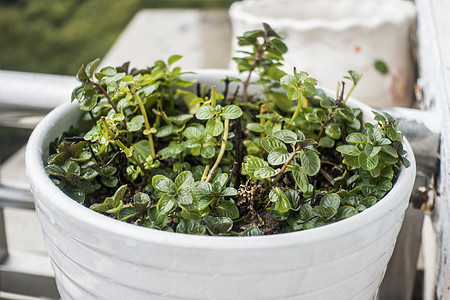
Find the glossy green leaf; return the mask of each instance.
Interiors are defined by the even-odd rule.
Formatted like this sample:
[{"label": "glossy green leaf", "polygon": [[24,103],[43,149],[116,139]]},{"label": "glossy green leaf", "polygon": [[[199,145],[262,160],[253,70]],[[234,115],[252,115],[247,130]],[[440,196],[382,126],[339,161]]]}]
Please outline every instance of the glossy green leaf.
[{"label": "glossy green leaf", "polygon": [[242,114],[242,110],[236,105],[228,105],[224,107],[222,111],[222,117],[228,119],[235,119],[239,118]]},{"label": "glossy green leaf", "polygon": [[326,195],[321,199],[320,205],[324,207],[332,207],[336,210],[338,210],[339,207],[341,202],[341,199],[339,195],[335,193],[331,193]]},{"label": "glossy green leaf", "polygon": [[358,157],[359,163],[361,167],[365,170],[369,171],[373,169],[378,165],[379,157],[378,155],[371,157],[367,156],[365,152],[363,150]]},{"label": "glossy green leaf", "polygon": [[268,152],[269,152],[276,148],[280,148],[281,147],[287,150],[287,148],[285,144],[281,141],[280,140],[273,137],[266,137],[262,139],[261,140],[261,146]]},{"label": "glossy green leaf", "polygon": [[317,153],[313,151],[307,149],[303,149],[300,153],[301,164],[305,172],[308,176],[313,176],[317,174],[319,172],[321,165],[320,159]]},{"label": "glossy green leaf", "polygon": [[268,166],[262,166],[264,167],[260,167],[254,170],[253,176],[250,176],[258,179],[265,179],[270,178],[276,176],[279,172],[281,170],[277,169],[273,169],[272,167]]},{"label": "glossy green leaf", "polygon": [[127,123],[127,130],[132,132],[136,132],[142,129],[142,127],[144,124],[144,118],[142,115],[138,115],[134,117],[128,122]]},{"label": "glossy green leaf", "polygon": [[206,128],[207,133],[213,136],[217,136],[221,134],[223,132],[224,126],[224,125],[220,119],[210,119],[207,121]]},{"label": "glossy green leaf", "polygon": [[267,160],[271,165],[275,166],[283,164],[289,160],[292,156],[293,154],[288,152],[285,147],[278,147],[273,149],[268,153]]},{"label": "glossy green leaf", "polygon": [[203,217],[203,218],[206,224],[207,228],[213,235],[217,235],[224,234],[228,232],[232,229],[233,223],[232,219],[228,217],[216,217],[209,215],[207,215]]},{"label": "glossy green leaf", "polygon": [[216,208],[217,213],[219,217],[227,217],[231,219],[235,219],[239,218],[239,210],[237,206],[232,202],[228,200],[222,200]]},{"label": "glossy green leaf", "polygon": [[157,210],[159,214],[167,214],[171,212],[175,207],[176,206],[176,202],[175,198],[170,196],[166,194],[164,194],[158,201],[157,206]]},{"label": "glossy green leaf", "polygon": [[201,106],[195,115],[197,119],[202,120],[208,120],[214,117],[215,115],[215,110],[209,105],[205,105]]},{"label": "glossy green leaf", "polygon": [[293,144],[297,142],[297,135],[293,132],[289,130],[284,129],[273,133],[273,136],[278,139],[285,143],[289,144]]},{"label": "glossy green leaf", "polygon": [[292,168],[292,174],[297,185],[300,190],[304,193],[305,193],[308,191],[309,185],[309,181],[307,175],[305,171],[302,167]]},{"label": "glossy green leaf", "polygon": [[168,192],[176,193],[177,188],[174,182],[170,179],[165,176],[161,175],[155,175],[152,179],[152,184],[154,188],[160,192],[165,193],[170,193]]},{"label": "glossy green leaf", "polygon": [[350,145],[341,145],[336,148],[337,151],[345,155],[354,156],[358,156],[361,152],[356,146]]}]

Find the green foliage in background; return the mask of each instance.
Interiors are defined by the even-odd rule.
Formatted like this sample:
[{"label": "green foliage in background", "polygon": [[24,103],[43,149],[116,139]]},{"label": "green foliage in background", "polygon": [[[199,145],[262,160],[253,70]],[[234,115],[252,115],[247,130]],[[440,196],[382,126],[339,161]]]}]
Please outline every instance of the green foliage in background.
[{"label": "green foliage in background", "polygon": [[33,1],[29,0],[15,1],[0,0],[0,69],[23,71],[72,75],[84,61],[91,61],[93,57],[103,57],[128,23],[138,10],[145,8],[195,8],[206,9],[219,8],[226,9],[234,0],[129,0],[125,1],[97,0],[93,1],[79,0],[47,0]]}]

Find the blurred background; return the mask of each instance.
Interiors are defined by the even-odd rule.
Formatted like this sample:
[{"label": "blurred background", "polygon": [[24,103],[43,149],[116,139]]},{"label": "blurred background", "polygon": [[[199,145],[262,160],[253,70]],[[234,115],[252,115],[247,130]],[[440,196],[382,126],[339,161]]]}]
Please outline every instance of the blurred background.
[{"label": "blurred background", "polygon": [[147,8],[185,8],[208,9],[226,9],[236,0],[132,0],[122,1],[100,0],[93,1],[83,0],[40,0],[36,1],[26,0],[0,0],[0,69],[9,70],[55,74],[74,75],[80,66],[98,57],[102,58],[132,18],[139,10]]}]

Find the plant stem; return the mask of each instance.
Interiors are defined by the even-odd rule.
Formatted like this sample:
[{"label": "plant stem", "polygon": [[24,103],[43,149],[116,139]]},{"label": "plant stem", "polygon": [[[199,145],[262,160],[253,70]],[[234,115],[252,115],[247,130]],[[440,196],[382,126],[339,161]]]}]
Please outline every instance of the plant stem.
[{"label": "plant stem", "polygon": [[343,102],[346,103],[347,100],[350,96],[354,90],[356,86],[356,84],[353,84],[353,85],[350,90],[346,97],[345,98]]},{"label": "plant stem", "polygon": [[284,163],[280,171],[276,177],[270,182],[268,187],[264,189],[261,195],[261,200],[262,202],[267,195],[276,182],[277,182],[280,180],[287,168],[290,163],[295,157],[300,149],[300,146],[298,146],[289,159],[289,160]]},{"label": "plant stem", "polygon": [[93,82],[95,86],[97,86],[105,96],[110,104],[114,110],[117,115],[119,112],[118,108],[112,100],[107,92],[100,84]]},{"label": "plant stem", "polygon": [[[265,113],[266,111],[266,105],[264,104],[262,104],[260,108],[260,113],[261,115]],[[264,118],[260,118],[260,124],[264,126],[265,125],[266,121]],[[265,136],[265,133],[264,131],[260,133],[260,136],[262,140]]]},{"label": "plant stem", "polygon": [[226,119],[225,117],[224,124],[224,132],[222,138],[222,142],[219,154],[217,158],[215,163],[211,169],[205,181],[208,182],[211,178],[215,171],[219,165],[222,159],[225,152],[226,144],[228,135],[229,127],[229,119]]},{"label": "plant stem", "polygon": [[201,181],[205,181],[206,178],[210,167],[211,166],[207,165],[206,166],[202,175]]},{"label": "plant stem", "polygon": [[297,106],[295,111],[291,119],[292,121],[296,121],[295,120],[299,114],[302,107],[303,107],[303,103],[305,98],[301,93],[301,96],[299,97]]},{"label": "plant stem", "polygon": [[216,106],[216,86],[212,86],[211,89],[211,105],[214,110]]},{"label": "plant stem", "polygon": [[[148,119],[147,115],[146,110],[142,101],[136,91],[134,87],[130,87],[129,89],[131,93],[134,97],[138,103],[142,115],[144,119],[145,127],[148,132],[151,128]],[[150,146],[151,154],[154,159],[156,157],[156,153],[153,140],[152,135],[149,131],[148,134],[148,139]]]}]

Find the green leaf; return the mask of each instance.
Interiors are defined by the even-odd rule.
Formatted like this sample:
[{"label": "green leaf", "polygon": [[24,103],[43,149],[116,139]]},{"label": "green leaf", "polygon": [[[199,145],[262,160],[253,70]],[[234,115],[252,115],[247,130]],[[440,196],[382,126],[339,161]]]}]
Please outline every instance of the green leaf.
[{"label": "green leaf", "polygon": [[309,204],[303,204],[300,208],[299,212],[300,214],[300,218],[303,220],[305,220],[313,216],[313,209],[311,205]]},{"label": "green leaf", "polygon": [[217,235],[224,234],[228,232],[232,229],[233,223],[232,219],[228,217],[216,217],[209,215],[207,215],[203,217],[203,218],[206,224],[207,228],[213,235]]},{"label": "green leaf", "polygon": [[176,206],[176,202],[175,198],[166,194],[164,194],[158,201],[157,206],[157,210],[159,214],[167,214],[171,212]]},{"label": "green leaf", "polygon": [[172,55],[168,58],[168,62],[169,66],[174,64],[176,62],[180,60],[183,56],[181,55]]},{"label": "green leaf", "polygon": [[221,191],[225,186],[228,180],[228,174],[224,173],[222,173],[216,176],[215,177],[212,183],[215,191]]},{"label": "green leaf", "polygon": [[184,219],[180,221],[181,222],[177,225],[176,232],[178,233],[193,234],[202,235],[206,234],[206,227],[202,225],[200,225],[199,221],[187,219]]},{"label": "green leaf", "polygon": [[378,155],[371,157],[367,156],[365,152],[363,150],[358,157],[359,163],[361,167],[365,170],[369,171],[373,169],[378,165],[379,157]]},{"label": "green leaf", "polygon": [[309,181],[306,173],[304,169],[303,168],[298,166],[298,167],[292,169],[292,174],[297,185],[302,192],[305,193],[308,191],[309,187]]},{"label": "green leaf", "polygon": [[320,205],[324,207],[331,207],[335,209],[336,210],[338,210],[339,207],[341,202],[341,199],[339,195],[335,193],[331,193],[326,195],[321,199]]},{"label": "green leaf", "polygon": [[285,194],[289,200],[291,204],[291,210],[295,210],[295,211],[299,209],[301,202],[301,200],[299,194],[297,190],[290,189],[286,191],[285,190]]},{"label": "green leaf", "polygon": [[336,221],[342,220],[350,217],[357,214],[358,212],[354,207],[348,206],[343,206],[339,208],[336,214]]},{"label": "green leaf", "polygon": [[186,190],[190,190],[191,187],[194,182],[194,179],[192,173],[189,171],[185,171],[181,173],[175,178],[175,182],[174,182],[176,186],[178,191],[182,189]]},{"label": "green leaf", "polygon": [[323,137],[321,137],[319,141],[318,146],[326,148],[330,148],[334,147],[335,143],[335,141],[329,137],[327,136]]},{"label": "green leaf", "polygon": [[169,120],[179,126],[181,126],[185,124],[190,120],[194,117],[193,116],[189,114],[181,114],[183,115],[169,116],[168,118]]},{"label": "green leaf", "polygon": [[272,151],[273,149],[281,147],[287,150],[287,148],[285,144],[281,141],[280,140],[273,137],[266,137],[261,140],[261,146],[268,152]]},{"label": "green leaf", "polygon": [[207,182],[195,182],[191,190],[192,194],[199,200],[199,210],[202,210],[208,206],[214,198],[213,191],[213,186],[211,183]]},{"label": "green leaf", "polygon": [[239,218],[239,210],[237,206],[232,202],[227,200],[222,200],[216,208],[217,213],[219,217],[227,217],[232,219],[236,219]]},{"label": "green leaf", "polygon": [[200,155],[205,158],[211,158],[215,156],[215,148],[212,146],[205,146],[207,147],[202,147],[200,150]]},{"label": "green leaf", "polygon": [[354,156],[358,156],[361,152],[356,146],[352,145],[341,145],[336,148],[337,151],[345,155]]},{"label": "green leaf", "polygon": [[78,71],[76,75],[77,80],[83,83],[87,81],[88,79],[88,75],[86,73],[84,65],[82,65]]},{"label": "green leaf", "polygon": [[126,207],[120,210],[118,217],[118,219],[122,221],[126,221],[129,219],[140,215],[140,212],[135,209],[135,207],[131,207],[133,206],[129,207]]},{"label": "green leaf", "polygon": [[214,117],[215,115],[215,110],[209,105],[205,105],[201,106],[195,115],[197,119],[202,120],[208,120]]},{"label": "green leaf", "polygon": [[380,60],[376,60],[374,63],[374,67],[379,73],[383,75],[387,75],[389,73],[389,69],[387,65],[384,61]]},{"label": "green leaf", "polygon": [[291,204],[289,200],[282,190],[278,188],[275,188],[270,191],[269,195],[269,199],[270,201],[275,203],[274,209],[277,213],[282,214],[288,212],[291,208]]},{"label": "green leaf", "polygon": [[361,200],[361,204],[363,204],[366,208],[367,206],[367,208],[372,206],[377,203],[377,198],[373,196],[370,196],[366,197]]},{"label": "green leaf", "polygon": [[382,145],[381,147],[383,152],[384,152],[395,158],[399,157],[398,156],[398,154],[396,150],[390,145]]},{"label": "green leaf", "polygon": [[321,166],[320,159],[317,153],[313,151],[307,149],[303,149],[300,153],[301,164],[305,172],[308,176],[312,176],[316,175],[319,171]]},{"label": "green leaf", "polygon": [[282,40],[278,38],[271,39],[269,43],[281,54],[285,53],[289,50],[288,49],[286,45]]},{"label": "green leaf", "polygon": [[242,110],[236,105],[228,105],[224,107],[221,116],[227,119],[235,119],[239,118],[242,114]]},{"label": "green leaf", "polygon": [[269,163],[258,157],[255,156],[245,157],[245,162],[243,166],[244,170],[247,172],[250,177],[254,177],[254,172],[258,169],[262,168],[263,167],[269,167]]},{"label": "green leaf", "polygon": [[97,104],[98,96],[97,92],[94,90],[89,90],[91,89],[84,91],[81,101],[79,101],[79,108],[84,111],[89,111],[93,109]]},{"label": "green leaf", "polygon": [[207,121],[206,128],[207,133],[213,136],[217,136],[221,134],[223,132],[224,126],[224,125],[220,119],[217,119],[213,118],[215,119],[210,119]]},{"label": "green leaf", "polygon": [[264,132],[264,125],[263,125],[259,123],[247,123],[246,128],[247,129],[253,132],[260,133]]},{"label": "green leaf", "polygon": [[44,169],[47,174],[63,178],[65,178],[66,174],[66,172],[64,169],[57,165],[53,164],[49,165],[47,165]]},{"label": "green leaf", "polygon": [[290,144],[295,144],[297,141],[297,135],[293,132],[289,130],[284,129],[273,133],[273,136],[278,139],[285,143]]},{"label": "green leaf", "polygon": [[337,211],[334,207],[328,206],[329,207],[320,206],[316,206],[314,207],[313,208],[313,214],[318,217],[327,220],[331,219],[332,217],[336,215]]},{"label": "green leaf", "polygon": [[133,201],[135,206],[139,211],[143,211],[147,206],[150,202],[150,198],[148,194],[140,192],[138,193],[136,193],[133,197]]},{"label": "green leaf", "polygon": [[131,132],[136,132],[140,130],[144,124],[144,118],[142,115],[138,115],[134,117],[128,122],[127,123],[127,130]]},{"label": "green leaf", "polygon": [[176,134],[182,131],[184,129],[181,127],[179,127],[175,125],[165,125],[167,126],[160,127],[155,134],[155,136],[159,138],[166,137],[173,134]]},{"label": "green leaf", "polygon": [[220,193],[222,197],[229,197],[236,196],[237,194],[237,190],[233,187],[226,187],[220,192],[222,193]]},{"label": "green leaf", "polygon": [[288,152],[285,147],[279,147],[272,149],[269,153],[266,160],[270,163],[268,164],[274,165],[274,166],[283,164],[289,160],[292,156],[293,154]]},{"label": "green leaf", "polygon": [[277,175],[280,171],[279,169],[276,170],[269,166],[265,166],[256,169],[251,177],[253,177],[257,179],[265,179],[270,178]]},{"label": "green leaf", "polygon": [[372,157],[378,154],[382,148],[381,146],[376,146],[374,147],[372,143],[367,143],[365,146],[364,151],[365,153],[368,157]]},{"label": "green leaf", "polygon": [[367,143],[367,136],[364,135],[364,134],[356,132],[357,133],[353,133],[349,134],[346,138],[346,141],[350,143],[363,143],[361,144]]},{"label": "green leaf", "polygon": [[170,179],[165,176],[161,175],[155,175],[152,179],[152,184],[154,188],[160,192],[165,193],[170,193],[168,192],[176,193],[177,189],[177,188],[174,182]]},{"label": "green leaf", "polygon": [[335,140],[339,140],[341,138],[342,132],[339,124],[331,124],[325,127],[325,134],[329,137]]},{"label": "green leaf", "polygon": [[243,234],[241,235],[246,236],[261,236],[265,234],[257,227],[255,225],[244,230]]}]

